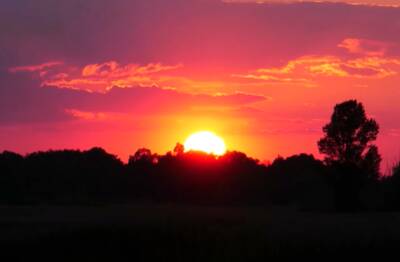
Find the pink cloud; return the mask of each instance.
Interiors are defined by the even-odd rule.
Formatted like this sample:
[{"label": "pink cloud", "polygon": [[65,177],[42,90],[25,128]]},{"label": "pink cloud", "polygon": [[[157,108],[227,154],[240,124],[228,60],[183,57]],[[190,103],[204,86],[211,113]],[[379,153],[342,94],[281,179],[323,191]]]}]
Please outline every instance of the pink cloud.
[{"label": "pink cloud", "polygon": [[362,39],[348,38],[341,42],[338,47],[347,49],[349,53],[357,54],[357,57],[348,58],[335,55],[318,55],[304,56],[288,61],[284,66],[278,67],[269,67],[257,69],[245,74],[234,74],[231,76],[235,77],[274,83],[284,83],[297,84],[305,86],[314,86],[317,78],[326,77],[354,78],[363,79],[380,79],[389,77],[400,74],[400,58],[385,55],[388,44],[378,41],[366,40]]},{"label": "pink cloud", "polygon": [[353,5],[366,5],[370,6],[393,7],[400,7],[400,4],[398,0],[222,0],[223,2],[230,3],[256,3],[260,4],[264,3],[266,4],[270,3],[277,4],[303,3],[305,2],[314,3],[343,3]]},{"label": "pink cloud", "polygon": [[173,70],[183,66],[180,64],[172,66],[166,66],[159,63],[151,63],[147,65],[142,66],[135,64],[128,64],[124,66],[121,65],[115,61],[110,61],[105,63],[97,64],[90,64],[83,67],[82,72],[82,77],[98,77],[119,78],[123,78],[130,77],[134,75],[145,75],[157,73],[164,71]]},{"label": "pink cloud", "polygon": [[39,72],[39,74],[43,74],[43,71],[44,73],[46,69],[61,65],[64,63],[60,61],[49,61],[51,62],[41,63],[43,64],[30,65],[13,67],[9,68],[9,72],[13,73],[24,72]]},{"label": "pink cloud", "polygon": [[370,40],[366,39],[349,38],[344,40],[343,41],[343,42],[338,45],[338,47],[345,48],[350,53],[363,55],[370,56],[381,56],[385,55],[389,46],[389,44],[381,41]]},{"label": "pink cloud", "polygon": [[112,117],[108,114],[103,112],[93,112],[85,111],[74,109],[65,109],[65,113],[66,113],[77,119],[88,120],[88,121],[105,120],[109,119]]},{"label": "pink cloud", "polygon": [[172,65],[164,65],[160,63],[151,63],[146,65],[130,64],[122,65],[115,61],[109,61],[98,64],[90,64],[86,65],[81,68],[69,67],[68,66],[60,67],[55,71],[50,72],[46,69],[56,66],[64,65],[62,62],[48,62],[40,65],[26,66],[22,66],[8,69],[11,73],[22,72],[26,72],[38,74],[42,80],[42,86],[53,86],[61,88],[79,89],[94,92],[104,92],[114,87],[147,86],[151,86],[158,85],[169,80],[170,76],[164,72],[178,69],[182,67],[182,64]]}]

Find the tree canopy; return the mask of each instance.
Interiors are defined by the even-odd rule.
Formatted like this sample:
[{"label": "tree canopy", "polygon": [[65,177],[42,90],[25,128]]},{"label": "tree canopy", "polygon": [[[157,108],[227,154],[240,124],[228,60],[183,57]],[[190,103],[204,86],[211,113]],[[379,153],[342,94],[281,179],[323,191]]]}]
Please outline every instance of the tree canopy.
[{"label": "tree canopy", "polygon": [[373,143],[377,138],[379,131],[379,124],[373,119],[367,117],[363,104],[355,100],[349,100],[338,104],[334,107],[334,111],[331,117],[331,121],[323,127],[324,137],[319,140],[318,145],[320,152],[326,155],[325,160],[328,164],[336,163],[345,164],[353,164],[367,171],[370,176],[376,177],[379,173],[379,167],[381,160],[377,147]]}]

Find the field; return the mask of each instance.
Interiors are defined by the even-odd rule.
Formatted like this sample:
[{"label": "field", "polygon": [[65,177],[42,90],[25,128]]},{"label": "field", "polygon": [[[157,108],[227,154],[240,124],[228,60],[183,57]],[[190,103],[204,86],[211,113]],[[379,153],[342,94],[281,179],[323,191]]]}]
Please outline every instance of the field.
[{"label": "field", "polygon": [[400,213],[370,213],[348,214],[318,213],[298,212],[294,209],[273,207],[266,208],[252,207],[235,207],[229,208],[209,207],[161,206],[103,206],[81,207],[44,207],[0,207],[0,226],[1,256],[7,257],[8,261],[25,261],[34,257],[47,260],[60,261],[86,260],[93,261],[104,260],[123,261],[127,260],[146,261],[230,261],[257,261],[270,258],[296,258],[303,257],[336,258],[363,258],[380,257],[396,253],[400,239]]}]

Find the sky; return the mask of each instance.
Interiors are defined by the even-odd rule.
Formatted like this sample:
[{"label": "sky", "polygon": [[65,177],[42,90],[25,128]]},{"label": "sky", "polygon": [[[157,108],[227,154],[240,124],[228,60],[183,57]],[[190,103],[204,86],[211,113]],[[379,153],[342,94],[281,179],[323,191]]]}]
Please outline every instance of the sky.
[{"label": "sky", "polygon": [[68,148],[83,149],[100,146],[125,160],[139,148],[146,147],[157,153],[165,153],[194,132],[202,130],[213,131],[224,139],[229,150],[239,150],[263,161],[271,161],[277,156],[288,156],[304,152],[318,155],[317,140],[323,136],[322,127],[329,121],[334,105],[349,99],[356,99],[363,103],[369,116],[376,119],[381,128],[377,143],[387,165],[400,159],[400,33],[400,0],[287,1],[265,0],[113,0],[37,0],[2,0],[0,4],[0,151],[9,150],[24,153],[40,150]]}]

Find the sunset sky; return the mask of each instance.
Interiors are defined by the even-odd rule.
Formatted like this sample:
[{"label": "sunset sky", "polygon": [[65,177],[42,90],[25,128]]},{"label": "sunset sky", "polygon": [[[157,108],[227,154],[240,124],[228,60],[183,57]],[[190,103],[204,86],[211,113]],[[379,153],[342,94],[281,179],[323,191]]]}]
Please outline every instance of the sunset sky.
[{"label": "sunset sky", "polygon": [[400,159],[400,0],[278,1],[274,0],[87,0],[2,0],[0,4],[0,150],[10,150],[23,153],[39,150],[70,148],[87,149],[94,146],[100,146],[126,160],[137,148],[146,147],[159,154],[171,150],[177,142],[183,142],[193,132],[204,130],[213,131],[225,140],[229,150],[238,150],[264,161],[272,160],[278,155],[287,156],[303,152],[318,155],[317,141],[322,135],[322,126],[328,122],[335,104],[348,99],[357,99],[363,103],[369,116],[374,117],[381,126],[378,144],[386,164]]}]

